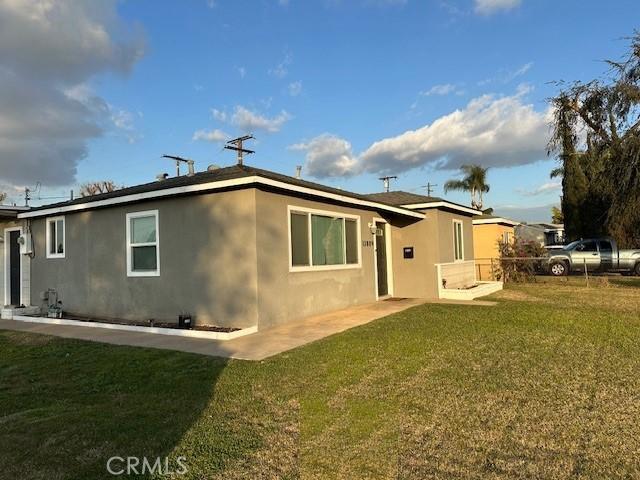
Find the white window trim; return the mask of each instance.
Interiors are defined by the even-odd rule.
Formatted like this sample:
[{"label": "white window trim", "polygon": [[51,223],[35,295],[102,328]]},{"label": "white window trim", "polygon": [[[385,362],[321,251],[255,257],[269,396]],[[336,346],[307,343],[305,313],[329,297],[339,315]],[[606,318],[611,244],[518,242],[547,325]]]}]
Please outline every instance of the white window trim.
[{"label": "white window trim", "polygon": [[[453,226],[453,233],[454,255],[454,263],[465,262],[464,245],[464,224],[462,221],[455,219],[452,220]],[[460,224],[460,231],[461,239],[460,237],[461,251],[461,258],[456,260],[456,250],[457,246],[456,237],[457,228],[455,226],[456,224]]]},{"label": "white window trim", "polygon": [[[158,210],[149,210],[145,211],[131,212],[126,214],[126,251],[127,273],[128,277],[160,277],[160,242],[159,219],[159,214]],[[156,241],[154,242],[140,243],[132,244],[131,239],[131,219],[153,216],[155,217],[156,235]],[[147,246],[156,246],[156,265],[157,267],[155,271],[132,271],[132,246],[140,247]]]},{"label": "white window trim", "polygon": [[[288,245],[288,260],[289,272],[299,272],[322,271],[358,269],[362,268],[361,216],[334,211],[321,210],[304,207],[300,207],[292,205],[288,205],[287,211]],[[311,218],[311,214],[327,216],[346,219],[356,220],[357,238],[357,248],[358,262],[353,264],[327,265],[292,266],[292,259],[291,226],[291,213],[299,213],[308,215],[308,245],[309,259],[310,265],[313,261]],[[346,228],[343,224],[343,230],[345,234],[344,250],[345,260],[346,262]]]},{"label": "white window trim", "polygon": [[[66,223],[65,216],[58,216],[54,217],[46,217],[46,258],[50,259],[54,259],[65,258],[66,252]],[[62,219],[63,237],[63,253],[50,253],[51,240],[51,236],[52,234],[50,226],[52,221],[56,223]]]}]

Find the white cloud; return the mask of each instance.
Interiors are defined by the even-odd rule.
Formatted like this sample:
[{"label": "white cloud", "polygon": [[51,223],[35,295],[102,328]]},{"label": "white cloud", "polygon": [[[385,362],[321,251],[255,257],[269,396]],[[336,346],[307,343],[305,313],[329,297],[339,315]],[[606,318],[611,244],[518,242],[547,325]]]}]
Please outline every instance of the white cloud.
[{"label": "white cloud", "polygon": [[477,163],[487,167],[504,167],[527,164],[546,158],[546,146],[549,136],[550,111],[537,112],[531,104],[524,102],[523,95],[527,91],[523,90],[511,96],[501,97],[485,95],[472,100],[464,108],[443,116],[423,127],[375,142],[360,155],[353,155],[350,144],[345,140],[328,134],[318,137],[310,142],[297,145],[296,150],[307,150],[307,170],[315,176],[349,175],[364,172],[380,174],[403,172],[426,165],[441,169],[456,169],[466,163]]},{"label": "white cloud", "polygon": [[305,143],[300,143],[290,146],[289,149],[293,150],[306,152],[306,170],[312,176],[320,178],[328,177],[347,176],[357,173],[357,159],[353,154],[351,144],[347,141],[341,138],[331,134],[323,134]]},{"label": "white cloud", "polygon": [[[141,135],[136,131],[135,124],[135,116],[129,111],[111,106],[109,106],[111,114],[110,118],[114,126],[124,134],[130,144],[134,143],[141,139]],[[138,116],[142,119],[142,114],[138,111]]]},{"label": "white cloud", "polygon": [[484,86],[496,82],[506,84],[511,82],[517,78],[526,74],[533,66],[535,62],[528,62],[515,69],[508,70],[502,69],[497,76],[491,78],[487,78],[478,82],[478,86]]},{"label": "white cloud", "polygon": [[559,191],[562,187],[562,183],[558,181],[554,181],[550,182],[547,182],[532,190],[516,189],[517,192],[525,196],[536,196],[545,194]]},{"label": "white cloud", "polygon": [[45,185],[67,185],[74,181],[78,162],[88,154],[87,141],[100,135],[109,127],[112,112],[105,101],[92,93],[85,83],[94,76],[104,72],[126,73],[143,54],[144,47],[141,35],[125,26],[117,17],[116,0],[94,1],[68,0],[48,1],[24,0],[0,2],[0,177],[4,182],[33,184],[38,181]]},{"label": "white cloud", "polygon": [[288,85],[288,92],[290,96],[294,97],[299,95],[302,91],[302,82],[300,81],[296,81],[291,83]]},{"label": "white cloud", "polygon": [[284,6],[288,6],[289,4],[289,0],[278,0],[279,5]]},{"label": "white cloud", "polygon": [[192,140],[197,141],[205,141],[217,143],[225,141],[232,137],[228,134],[219,129],[207,130],[202,129],[196,131],[193,135]]},{"label": "white cloud", "polygon": [[213,118],[221,122],[226,122],[227,120],[227,113],[224,111],[222,111],[214,108],[210,110]]},{"label": "white cloud", "polygon": [[374,172],[399,172],[427,164],[446,169],[454,169],[465,163],[479,163],[485,166],[501,167],[531,163],[545,157],[548,134],[549,113],[537,112],[532,105],[523,103],[522,93],[518,93],[512,96],[498,97],[487,95],[471,100],[465,108],[446,115],[421,128],[376,142],[362,154],[363,170]]},{"label": "white cloud", "polygon": [[246,132],[261,130],[270,133],[278,132],[286,122],[292,118],[290,114],[284,110],[274,117],[269,118],[258,113],[250,110],[242,106],[236,106],[234,112],[229,120],[233,125]]},{"label": "white cloud", "polygon": [[290,65],[291,65],[293,61],[293,57],[291,53],[286,52],[283,60],[274,67],[268,70],[268,72],[270,75],[280,79],[285,78],[288,74],[288,69]]},{"label": "white cloud", "polygon": [[232,113],[228,113],[224,110],[220,110],[213,108],[211,111],[213,118],[220,122],[229,124],[234,126],[246,133],[258,130],[264,131],[268,133],[275,133],[279,131],[285,123],[293,117],[289,113],[283,110],[278,114],[272,117],[268,117],[256,111],[252,110],[238,104],[234,109]]},{"label": "white cloud", "polygon": [[237,68],[238,73],[241,78],[244,79],[246,75],[246,68],[242,66]]},{"label": "white cloud", "polygon": [[455,85],[453,84],[438,84],[440,85],[435,85],[426,91],[420,92],[421,95],[426,96],[434,96],[432,95],[443,96],[448,95],[453,93],[457,94],[461,94],[464,92]]},{"label": "white cloud", "polygon": [[515,8],[521,4],[521,0],[475,0],[475,12],[484,15],[490,15],[499,11],[504,10],[509,10]]}]

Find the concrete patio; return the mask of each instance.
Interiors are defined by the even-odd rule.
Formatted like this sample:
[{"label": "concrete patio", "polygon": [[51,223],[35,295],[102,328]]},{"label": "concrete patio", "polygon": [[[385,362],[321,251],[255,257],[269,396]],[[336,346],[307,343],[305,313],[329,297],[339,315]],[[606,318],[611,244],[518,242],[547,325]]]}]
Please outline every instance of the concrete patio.
[{"label": "concrete patio", "polygon": [[[303,320],[276,326],[247,336],[225,341],[163,335],[78,326],[42,324],[11,320],[0,320],[0,328],[111,344],[175,350],[205,355],[247,360],[261,360],[346,330],[427,302],[423,299],[393,299],[353,307],[307,318]],[[480,305],[492,305],[492,302],[473,302],[451,301],[455,304]],[[436,303],[449,303],[444,300]]]}]

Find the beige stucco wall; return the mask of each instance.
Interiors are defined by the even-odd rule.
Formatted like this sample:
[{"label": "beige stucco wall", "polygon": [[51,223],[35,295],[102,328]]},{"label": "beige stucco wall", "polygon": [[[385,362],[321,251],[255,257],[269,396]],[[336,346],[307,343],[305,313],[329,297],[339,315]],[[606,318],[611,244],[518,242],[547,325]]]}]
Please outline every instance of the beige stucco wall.
[{"label": "beige stucco wall", "polygon": [[499,259],[499,253],[498,242],[502,239],[505,232],[509,232],[512,238],[514,238],[514,227],[500,224],[482,224],[473,226],[474,249],[477,265],[478,276],[480,280],[490,280],[495,278],[494,268],[492,268],[492,259]]},{"label": "beige stucco wall", "polygon": [[[8,254],[8,235],[5,235],[5,229],[23,227],[23,233],[26,231],[24,222],[20,220],[0,220],[0,237],[2,237],[2,242],[0,242],[0,305],[6,305],[9,301],[6,294],[6,280],[8,273],[5,267],[6,257]],[[29,306],[30,302],[30,275],[31,271],[30,264],[31,258],[27,255],[21,255],[21,276],[22,280],[21,285],[21,298],[22,304]]]},{"label": "beige stucco wall", "polygon": [[[273,325],[376,300],[376,288],[374,266],[374,248],[370,246],[363,246],[363,241],[373,239],[368,224],[377,216],[375,212],[336,205],[269,192],[257,191],[256,198],[258,261],[258,312],[260,328]],[[360,217],[361,253],[361,266],[353,268],[295,272],[290,272],[289,259],[288,206],[299,207],[344,214],[356,215]]]},{"label": "beige stucco wall", "polygon": [[[417,221],[395,220],[392,228],[393,234],[393,243],[398,247],[394,249],[393,258],[395,296],[414,298],[438,298],[437,272],[434,264],[454,262],[453,219],[463,222],[463,244],[465,260],[473,260],[473,238],[471,217],[452,212],[435,209],[428,209],[424,211],[426,219]],[[403,259],[403,247],[414,247],[414,259]]]},{"label": "beige stucco wall", "polygon": [[[255,189],[159,200],[65,215],[66,251],[63,259],[47,259],[45,253],[45,219],[36,219],[32,222],[35,256],[32,262],[32,303],[40,305],[39,292],[49,288],[57,289],[66,311],[81,315],[138,321],[156,320],[175,322],[179,313],[192,313],[199,323],[241,327],[255,325],[257,321],[257,274]],[[126,213],[155,209],[159,211],[160,277],[128,277],[126,270]]]}]

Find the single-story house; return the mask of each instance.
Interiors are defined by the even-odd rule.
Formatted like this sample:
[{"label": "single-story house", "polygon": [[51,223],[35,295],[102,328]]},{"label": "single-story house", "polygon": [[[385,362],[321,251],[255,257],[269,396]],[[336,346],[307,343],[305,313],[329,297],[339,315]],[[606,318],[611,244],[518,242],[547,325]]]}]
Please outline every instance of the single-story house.
[{"label": "single-story house", "polygon": [[491,280],[495,279],[494,263],[500,256],[499,242],[509,243],[514,241],[515,235],[515,228],[520,223],[513,220],[498,216],[483,214],[473,218],[473,227],[474,253],[477,269],[476,273],[479,280]]},{"label": "single-story house", "polygon": [[[54,288],[67,314],[106,320],[176,322],[181,313],[194,316],[196,324],[229,327],[265,327],[355,305],[395,297],[438,298],[446,290],[474,285],[472,218],[478,211],[440,199],[393,192],[362,195],[244,165],[233,166],[169,178],[112,192],[14,212],[16,217],[0,218],[0,230],[4,235],[4,278],[10,278],[14,263],[21,263],[22,282],[4,285],[4,305],[43,306],[43,293]],[[21,235],[21,261],[16,260],[16,236]]]},{"label": "single-story house", "polygon": [[565,233],[563,224],[543,223],[522,223],[517,226],[515,230],[516,237],[525,241],[532,241],[538,243],[542,246],[548,248],[561,248],[565,242]]}]

